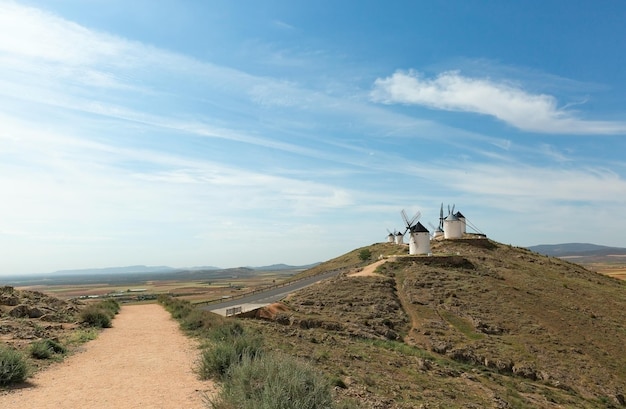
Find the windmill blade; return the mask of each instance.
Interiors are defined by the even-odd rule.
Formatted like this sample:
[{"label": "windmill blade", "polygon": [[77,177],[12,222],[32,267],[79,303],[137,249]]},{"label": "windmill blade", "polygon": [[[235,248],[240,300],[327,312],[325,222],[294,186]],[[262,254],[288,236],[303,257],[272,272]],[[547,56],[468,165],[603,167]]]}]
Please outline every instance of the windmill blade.
[{"label": "windmill blade", "polygon": [[452,208],[451,214],[454,214],[455,207],[455,203],[454,205],[453,203]]},{"label": "windmill blade", "polygon": [[432,224],[434,223],[428,222],[428,224],[431,228],[433,231],[433,233],[436,229],[436,227]]},{"label": "windmill blade", "polygon": [[447,206],[448,211],[448,215],[452,214],[451,213],[451,208],[449,204]]},{"label": "windmill blade", "polygon": [[440,220],[443,219],[443,202],[441,203],[440,212]]},{"label": "windmill blade", "polygon": [[411,224],[409,222],[408,217],[404,209],[401,210],[401,215],[403,220],[405,223],[407,227],[407,229],[409,228]]},{"label": "windmill blade", "polygon": [[417,220],[421,217],[421,213],[422,212],[418,211],[411,220],[409,224],[411,226],[413,226]]},{"label": "windmill blade", "polygon": [[386,229],[389,234],[393,234],[392,233],[388,228]]}]

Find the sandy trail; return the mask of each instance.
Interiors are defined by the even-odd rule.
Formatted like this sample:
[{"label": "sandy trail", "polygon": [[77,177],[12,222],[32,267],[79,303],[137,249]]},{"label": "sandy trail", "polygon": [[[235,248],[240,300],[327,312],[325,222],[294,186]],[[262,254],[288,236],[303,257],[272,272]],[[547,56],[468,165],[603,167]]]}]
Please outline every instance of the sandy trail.
[{"label": "sandy trail", "polygon": [[379,260],[366,266],[360,271],[352,273],[346,274],[350,277],[376,276],[383,276],[375,272],[376,268],[381,265],[388,261],[395,261],[396,257],[390,257],[392,258],[387,258]]},{"label": "sandy trail", "polygon": [[198,380],[193,371],[193,366],[198,354],[197,344],[182,334],[178,325],[162,307],[156,304],[124,306],[113,321],[113,327],[103,331],[98,338],[85,344],[84,350],[69,357],[59,364],[37,374],[31,378],[24,388],[13,390],[0,396],[0,408],[24,409],[127,408],[194,409],[207,408],[203,403],[203,393],[214,394],[214,385],[210,382]]}]

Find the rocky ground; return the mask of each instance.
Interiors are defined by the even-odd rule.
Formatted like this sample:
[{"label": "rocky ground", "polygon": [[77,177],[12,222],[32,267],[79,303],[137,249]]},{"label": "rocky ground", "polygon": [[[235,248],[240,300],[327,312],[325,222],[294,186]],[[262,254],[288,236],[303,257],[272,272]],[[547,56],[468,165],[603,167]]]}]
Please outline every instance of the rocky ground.
[{"label": "rocky ground", "polygon": [[79,326],[77,322],[79,313],[84,304],[78,301],[66,301],[35,291],[21,291],[8,286],[0,287],[0,343],[8,345],[20,350],[26,350],[32,341],[44,338],[57,339],[68,338]]},{"label": "rocky ground", "polygon": [[[369,263],[358,259],[359,249],[328,263],[328,268],[336,269],[344,266],[345,274],[298,292],[282,303],[259,313],[261,320],[249,322],[266,335],[276,348],[312,361],[333,378],[339,393],[356,398],[366,408],[617,408],[626,406],[626,357],[623,353],[623,342],[626,331],[626,286],[624,282],[595,273],[577,265],[485,239],[470,239],[433,243],[434,257],[398,257],[378,266],[376,274],[358,275],[352,274]],[[385,253],[389,244],[368,246],[372,254]]]}]

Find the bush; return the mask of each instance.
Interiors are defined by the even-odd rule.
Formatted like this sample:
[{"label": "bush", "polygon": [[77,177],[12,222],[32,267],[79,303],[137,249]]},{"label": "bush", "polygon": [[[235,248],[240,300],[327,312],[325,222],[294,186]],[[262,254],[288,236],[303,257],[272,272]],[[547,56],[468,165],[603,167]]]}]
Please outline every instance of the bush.
[{"label": "bush", "polygon": [[186,316],[182,318],[180,324],[182,328],[189,331],[206,330],[210,330],[223,324],[224,320],[222,317],[214,313],[196,308],[189,312]]},{"label": "bush", "polygon": [[251,409],[328,409],[333,407],[331,388],[327,380],[316,372],[309,366],[285,355],[272,354],[253,359],[247,355],[243,357],[240,365],[232,366],[225,381],[216,401],[210,402],[214,409],[228,409],[232,408]]},{"label": "bush", "polygon": [[30,346],[30,354],[33,358],[38,359],[47,359],[51,358],[54,354],[63,354],[67,352],[66,348],[55,340],[47,339],[43,339],[33,342]]},{"label": "bush", "polygon": [[81,321],[92,327],[105,328],[111,327],[111,323],[112,315],[110,311],[96,304],[88,306],[80,313]]},{"label": "bush", "polygon": [[260,338],[256,336],[236,336],[230,339],[218,342],[212,347],[204,350],[201,355],[200,364],[198,370],[201,379],[208,379],[212,377],[224,378],[230,368],[235,365],[239,364],[243,360],[244,356],[254,359],[262,354],[262,342]]},{"label": "bush", "polygon": [[25,359],[22,354],[14,350],[0,346],[0,385],[2,386],[22,382],[28,377],[28,367]]},{"label": "bush", "polygon": [[195,310],[193,306],[189,301],[177,299],[170,296],[164,295],[162,294],[157,297],[158,302],[163,305],[166,310],[172,315],[172,317],[178,320],[181,320],[188,316],[191,312]]},{"label": "bush", "polygon": [[106,310],[111,312],[112,316],[117,315],[119,312],[121,307],[120,306],[119,302],[111,298],[107,298],[109,299],[104,300],[97,304]]},{"label": "bush", "polygon": [[208,333],[209,338],[217,342],[229,342],[234,340],[239,337],[244,336],[245,330],[243,326],[240,322],[231,320],[226,322],[221,325],[214,328]]},{"label": "bush", "polygon": [[370,259],[372,254],[371,255],[371,251],[368,249],[364,249],[359,252],[359,257],[362,261],[366,261]]}]

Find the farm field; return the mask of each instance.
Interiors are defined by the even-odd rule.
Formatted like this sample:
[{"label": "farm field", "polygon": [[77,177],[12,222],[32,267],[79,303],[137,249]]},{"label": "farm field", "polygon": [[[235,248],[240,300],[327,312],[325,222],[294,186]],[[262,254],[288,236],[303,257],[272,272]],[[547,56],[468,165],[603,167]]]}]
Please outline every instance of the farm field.
[{"label": "farm field", "polygon": [[134,282],[122,282],[116,283],[114,279],[101,283],[81,283],[78,278],[76,284],[42,284],[22,286],[17,286],[16,289],[23,290],[38,291],[62,299],[83,298],[93,298],[113,295],[125,299],[137,300],[150,299],[160,294],[171,294],[195,303],[202,302],[237,295],[241,293],[268,286],[283,281],[289,277],[282,271],[280,272],[263,272],[254,277],[236,278],[220,278],[212,280],[175,280],[171,279],[138,281]]},{"label": "farm field", "polygon": [[565,260],[582,265],[588,269],[599,273],[605,275],[622,280],[626,280],[626,255],[606,255],[608,256],[596,257],[573,256],[565,257],[561,257]]},{"label": "farm field", "polygon": [[597,272],[601,274],[605,275],[622,280],[626,280],[626,264],[614,264],[596,263],[584,265],[589,269]]}]

